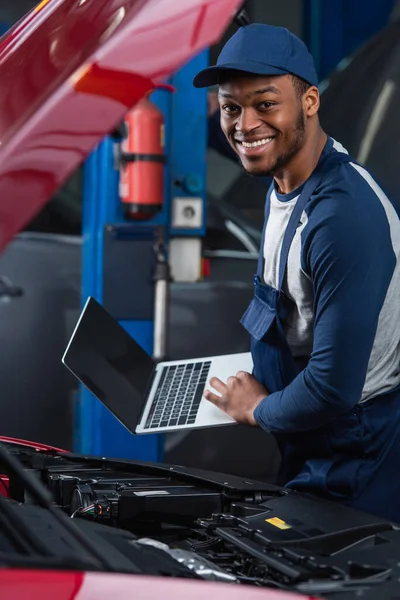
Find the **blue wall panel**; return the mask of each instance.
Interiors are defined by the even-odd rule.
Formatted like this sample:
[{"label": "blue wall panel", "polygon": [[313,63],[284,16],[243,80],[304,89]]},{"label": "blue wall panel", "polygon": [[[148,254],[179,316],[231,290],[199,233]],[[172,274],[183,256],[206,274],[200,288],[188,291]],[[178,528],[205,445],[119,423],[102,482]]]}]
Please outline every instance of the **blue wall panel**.
[{"label": "blue wall panel", "polygon": [[341,60],[357,49],[387,24],[395,4],[395,0],[304,0],[304,38],[315,60],[320,80],[328,76]]}]

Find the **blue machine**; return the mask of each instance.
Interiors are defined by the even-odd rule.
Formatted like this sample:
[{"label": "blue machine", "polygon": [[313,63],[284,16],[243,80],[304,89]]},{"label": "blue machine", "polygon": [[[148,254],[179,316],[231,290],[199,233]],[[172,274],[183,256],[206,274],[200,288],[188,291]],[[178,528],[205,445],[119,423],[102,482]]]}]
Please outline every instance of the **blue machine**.
[{"label": "blue machine", "polygon": [[[163,210],[149,221],[126,221],[118,194],[119,173],[115,165],[115,143],[110,137],[102,142],[87,161],[84,172],[83,261],[82,302],[91,295],[104,305],[149,354],[153,354],[153,335],[154,285],[152,281],[155,265],[154,240],[155,231],[160,228],[167,243],[171,236],[200,237],[205,231],[207,108],[206,91],[195,90],[191,83],[195,74],[208,65],[208,52],[202,52],[170,80],[176,91],[173,95],[159,90],[151,98],[164,113],[166,137],[165,197]],[[133,436],[82,386],[75,413],[74,447],[79,453],[156,461],[163,461],[163,435]],[[171,215],[172,200],[177,197],[202,199],[201,223],[195,228],[172,228]]]}]

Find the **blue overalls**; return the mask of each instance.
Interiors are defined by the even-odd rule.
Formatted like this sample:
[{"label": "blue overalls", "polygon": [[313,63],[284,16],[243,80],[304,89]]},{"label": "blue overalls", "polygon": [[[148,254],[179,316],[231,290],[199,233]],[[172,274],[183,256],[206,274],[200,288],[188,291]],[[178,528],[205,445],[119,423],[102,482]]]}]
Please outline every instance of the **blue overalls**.
[{"label": "blue overalls", "polygon": [[[352,408],[349,412],[334,419],[327,425],[311,431],[292,433],[272,432],[277,441],[282,457],[282,462],[278,480],[280,485],[325,497],[395,521],[400,522],[400,390],[396,389]],[[325,175],[341,163],[353,161],[346,153],[332,152],[323,158],[304,186],[293,211],[284,236],[279,263],[279,284],[277,290],[263,283],[263,257],[265,225],[255,285],[254,297],[241,321],[251,336],[251,348],[254,364],[254,376],[271,393],[280,391],[291,383],[301,369],[293,358],[285,336],[284,325],[293,303],[282,291],[289,250],[303,211],[310,197]],[[265,219],[267,223],[270,208],[267,200]]]}]

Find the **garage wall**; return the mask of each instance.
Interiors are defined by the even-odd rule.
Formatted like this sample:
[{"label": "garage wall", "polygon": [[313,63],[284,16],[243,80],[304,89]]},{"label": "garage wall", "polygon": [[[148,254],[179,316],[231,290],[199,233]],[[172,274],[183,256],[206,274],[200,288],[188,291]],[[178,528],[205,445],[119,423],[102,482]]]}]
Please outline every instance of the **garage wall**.
[{"label": "garage wall", "polygon": [[11,25],[21,18],[23,16],[37,4],[38,4],[38,0],[15,0],[11,2],[5,0],[1,0],[0,5],[0,23]]},{"label": "garage wall", "polygon": [[250,0],[249,5],[250,14],[253,21],[265,23],[276,26],[282,26],[286,27],[301,38],[303,37],[303,0],[279,0],[279,2],[268,0]]}]

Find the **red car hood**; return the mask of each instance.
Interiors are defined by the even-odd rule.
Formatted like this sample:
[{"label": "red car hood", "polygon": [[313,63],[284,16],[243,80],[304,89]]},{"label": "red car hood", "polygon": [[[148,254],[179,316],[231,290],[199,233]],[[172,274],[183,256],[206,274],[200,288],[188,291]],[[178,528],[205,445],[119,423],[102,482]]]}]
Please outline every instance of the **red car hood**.
[{"label": "red car hood", "polygon": [[0,598],[15,600],[158,600],[175,600],[180,599],[201,600],[206,596],[214,597],[220,600],[299,600],[299,596],[291,594],[253,588],[248,586],[205,582],[174,580],[163,578],[122,575],[114,575],[91,573],[81,573],[45,571],[26,571],[11,570],[0,572]]},{"label": "red car hood", "polygon": [[101,139],[119,123],[127,111],[148,91],[152,89],[197,53],[217,40],[241,4],[242,0],[44,0],[0,40],[0,252],[8,242],[40,209],[50,198],[54,192],[85,158]]}]

